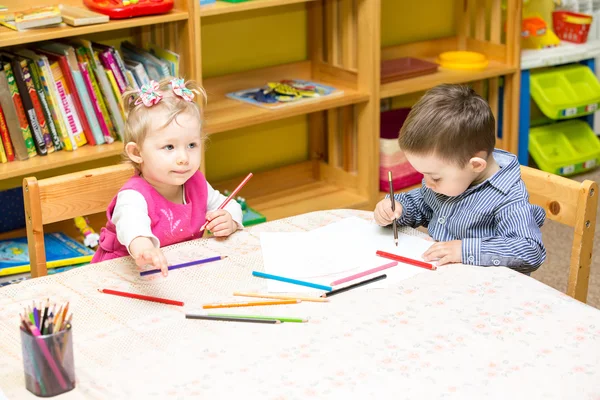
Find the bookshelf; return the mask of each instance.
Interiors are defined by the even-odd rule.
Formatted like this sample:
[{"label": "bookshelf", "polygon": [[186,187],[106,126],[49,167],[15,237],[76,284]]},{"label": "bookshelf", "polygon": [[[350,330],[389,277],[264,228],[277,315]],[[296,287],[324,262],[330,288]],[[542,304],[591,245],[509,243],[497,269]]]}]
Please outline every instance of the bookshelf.
[{"label": "bookshelf", "polygon": [[[488,100],[497,121],[500,117],[499,109],[503,106],[502,121],[502,137],[497,139],[497,147],[507,150],[515,154],[518,152],[518,120],[520,73],[520,48],[521,0],[506,0],[504,10],[500,0],[477,1],[455,0],[455,21],[456,31],[454,36],[425,41],[404,44],[382,48],[381,53],[382,60],[404,57],[415,57],[434,62],[440,53],[459,50],[481,52],[489,58],[489,64],[485,69],[478,71],[449,70],[440,67],[436,73],[384,84],[380,88],[380,98],[386,98],[424,91],[442,83],[460,83],[471,84],[478,93]],[[410,12],[410,3],[405,3],[406,12]]]},{"label": "bookshelf", "polygon": [[[255,177],[240,192],[251,207],[262,213],[270,220],[322,209],[341,208],[370,208],[377,200],[377,182],[371,178],[376,175],[377,167],[373,157],[379,149],[377,140],[379,103],[377,82],[379,78],[379,0],[359,0],[355,6],[353,0],[324,1],[320,0],[257,0],[243,3],[219,3],[199,7],[200,24],[210,16],[236,12],[237,19],[243,11],[272,8],[304,3],[307,17],[307,29],[308,57],[304,61],[203,79],[209,100],[205,112],[206,132],[210,135],[301,115],[307,115],[309,130],[309,160],[265,171],[254,171]],[[268,82],[285,78],[311,80],[343,90],[343,94],[309,101],[274,110],[265,109],[226,98],[225,93],[260,86]],[[220,182],[210,182],[217,189],[232,189],[242,177],[237,177]],[[338,16],[330,5],[338,3],[344,11],[344,18],[336,19],[335,30],[330,24]],[[344,69],[336,62],[342,55],[353,63]],[[359,59],[356,54],[370,54]]]},{"label": "bookshelf", "polygon": [[[107,23],[77,27],[63,26],[35,29],[19,32],[0,26],[0,48],[8,50],[15,46],[23,46],[44,41],[66,39],[73,37],[81,37],[102,42],[108,31],[114,37],[126,38],[140,45],[147,41],[152,41],[161,46],[182,54],[193,54],[196,41],[194,26],[190,17],[194,2],[190,0],[175,0],[175,7],[167,14],[119,20],[112,20]],[[86,145],[74,151],[63,150],[44,156],[37,156],[24,161],[14,161],[0,165],[0,181],[18,182],[15,178],[36,175],[37,173],[60,169],[64,173],[63,167],[70,167],[74,170],[92,161],[103,160],[111,163],[122,151],[122,142],[118,141],[109,145],[105,144],[97,146]],[[183,74],[192,77],[197,77],[195,61],[193,57],[184,57],[180,68]],[[17,0],[7,0],[2,4],[10,8],[20,9],[24,5]],[[28,0],[26,6],[39,6],[49,4],[44,0]],[[65,0],[61,3],[76,6],[83,6],[80,0]]]},{"label": "bookshelf", "polygon": [[[19,32],[0,27],[0,48],[71,37],[104,38],[109,31],[111,38],[126,38],[140,45],[149,41],[182,54],[182,74],[203,84],[208,94],[208,103],[205,110],[206,134],[212,135],[304,115],[308,121],[309,155],[307,160],[266,171],[252,171],[256,175],[240,194],[247,199],[249,205],[271,220],[320,209],[339,208],[371,209],[382,196],[378,189],[380,100],[423,91],[441,83],[470,83],[488,98],[497,116],[503,106],[503,137],[498,146],[516,153],[518,95],[520,0],[506,0],[506,10],[501,10],[501,0],[454,0],[457,31],[454,36],[425,41],[400,44],[381,48],[381,0],[256,0],[240,3],[219,2],[201,7],[198,0],[175,0],[175,8],[167,14],[112,21],[106,24],[77,27],[61,27]],[[306,10],[308,50],[306,60],[208,78],[203,77],[201,49],[207,39],[200,36],[202,24],[213,16],[224,18],[243,18],[245,12],[264,11],[300,4]],[[440,52],[457,49],[481,51],[490,57],[491,63],[484,71],[470,72],[440,70],[434,74],[380,85],[380,60],[409,56],[433,60]],[[342,95],[322,98],[275,110],[268,110],[226,98],[227,92],[254,87],[283,78],[295,78],[315,81],[344,90]],[[121,151],[121,142],[110,145],[85,146],[73,152],[61,152],[0,165],[0,179],[13,179],[64,167],[75,169],[92,160],[113,160]],[[210,184],[219,189],[232,189],[241,180],[241,176]],[[32,0],[27,5],[45,5],[47,0]],[[19,4],[18,0],[9,0],[2,3],[10,7]],[[66,4],[79,5],[79,0],[64,0]],[[405,13],[411,13],[411,3],[406,2]]]}]

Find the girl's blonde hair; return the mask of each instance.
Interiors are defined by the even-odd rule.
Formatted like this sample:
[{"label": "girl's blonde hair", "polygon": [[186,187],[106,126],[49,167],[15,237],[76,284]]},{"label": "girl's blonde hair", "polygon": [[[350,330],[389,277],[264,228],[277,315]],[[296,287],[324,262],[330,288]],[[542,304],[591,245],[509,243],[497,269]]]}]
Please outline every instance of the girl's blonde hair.
[{"label": "girl's blonde hair", "polygon": [[[188,101],[183,97],[175,93],[171,83],[175,78],[169,77],[157,82],[157,90],[162,97],[154,105],[146,105],[142,100],[143,95],[141,90],[129,88],[122,95],[125,111],[126,119],[124,137],[124,143],[134,142],[141,148],[146,137],[150,129],[161,129],[168,125],[182,113],[188,113],[198,118],[202,126],[203,107],[206,103],[206,94],[203,88],[194,81],[191,80],[185,81],[181,87],[190,91],[195,95],[193,101]],[[152,121],[151,114],[164,113],[165,118],[164,123],[160,126],[152,126]],[[124,150],[123,156],[126,162],[132,163]],[[200,131],[201,139],[204,140],[204,135]],[[137,169],[138,166],[134,164]]]}]

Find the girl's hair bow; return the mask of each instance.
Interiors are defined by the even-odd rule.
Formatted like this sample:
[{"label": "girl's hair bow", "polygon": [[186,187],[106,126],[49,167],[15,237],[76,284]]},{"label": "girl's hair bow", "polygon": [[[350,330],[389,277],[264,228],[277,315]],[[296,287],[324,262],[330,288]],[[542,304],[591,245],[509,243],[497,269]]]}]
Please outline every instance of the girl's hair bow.
[{"label": "girl's hair bow", "polygon": [[147,84],[142,86],[138,91],[139,95],[138,99],[136,99],[135,104],[136,105],[143,103],[146,107],[150,107],[158,103],[162,98],[162,94],[159,90],[159,85],[156,81],[152,80]]},{"label": "girl's hair bow", "polygon": [[180,78],[175,78],[170,81],[174,93],[182,98],[186,101],[190,102],[194,99],[194,95],[193,91],[189,89],[185,86],[184,79]]}]

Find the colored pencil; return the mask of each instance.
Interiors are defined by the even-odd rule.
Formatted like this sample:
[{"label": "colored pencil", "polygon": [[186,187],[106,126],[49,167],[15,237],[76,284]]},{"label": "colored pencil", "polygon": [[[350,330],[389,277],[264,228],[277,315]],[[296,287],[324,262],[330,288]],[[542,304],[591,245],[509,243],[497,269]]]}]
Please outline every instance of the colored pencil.
[{"label": "colored pencil", "polygon": [[40,327],[42,335],[45,334],[45,327],[47,327],[46,323],[48,315],[49,305],[49,299],[47,299],[46,302],[44,309],[43,317],[42,318],[41,327]]},{"label": "colored pencil", "polygon": [[252,271],[253,276],[280,281],[292,284],[309,287],[329,291],[333,289],[329,286],[322,285],[304,281],[293,279],[275,275],[265,273],[256,271]]},{"label": "colored pencil", "polygon": [[247,302],[227,303],[223,303],[207,304],[203,305],[203,309],[224,308],[243,307],[260,306],[277,305],[292,304],[296,304],[302,302],[299,300],[294,300],[287,300],[267,301]]},{"label": "colored pencil", "polygon": [[339,279],[331,283],[331,286],[333,286],[360,278],[395,266],[399,263],[395,261],[380,266],[375,268],[370,269],[344,278]]},{"label": "colored pencil", "polygon": [[184,306],[184,302],[173,300],[155,297],[138,294],[131,293],[118,291],[109,289],[98,289],[100,292],[124,297],[142,300],[155,302],[172,305],[179,306]]},{"label": "colored pencil", "polygon": [[382,251],[376,251],[376,255],[403,263],[412,265],[431,270],[437,270],[437,266],[425,262],[405,257],[395,254],[389,253]]},{"label": "colored pencil", "polygon": [[[391,207],[393,212],[395,212],[395,202],[393,185],[392,172],[388,171],[389,188],[390,192]],[[397,220],[398,219],[394,218],[393,223],[393,228],[394,242],[397,248],[398,244],[398,233]]]},{"label": "colored pencil", "polygon": [[388,277],[385,274],[366,280],[347,286],[337,289],[331,291],[323,294],[321,297],[329,297],[334,295],[366,285],[386,278]]},{"label": "colored pencil", "polygon": [[[45,341],[41,339],[39,339],[36,341],[40,348],[58,382],[62,389],[66,389],[67,387],[66,383],[63,376],[59,370],[55,360],[50,353],[50,352]],[[41,334],[36,326],[32,325],[30,329],[33,335],[37,337],[41,336]]]},{"label": "colored pencil", "polygon": [[220,317],[241,318],[249,319],[272,320],[277,320],[282,322],[299,323],[303,323],[308,322],[308,319],[302,318],[285,317],[273,316],[268,316],[246,315],[220,314],[216,313],[209,313],[205,315],[212,316]]},{"label": "colored pencil", "polygon": [[234,292],[233,295],[236,296],[250,297],[261,298],[284,299],[288,299],[292,300],[293,299],[305,301],[310,302],[329,302],[329,300],[318,297],[297,296],[293,295],[281,295],[261,293],[238,292]]},{"label": "colored pencil", "polygon": [[34,324],[39,330],[40,326],[40,323],[38,311],[36,307],[34,302],[33,312]]},{"label": "colored pencil", "polygon": [[193,319],[214,320],[219,321],[242,322],[256,323],[273,324],[279,324],[282,322],[278,320],[262,319],[244,318],[232,317],[228,317],[208,315],[198,314],[186,314],[186,319]]},{"label": "colored pencil", "polygon": [[[169,271],[196,265],[217,261],[227,258],[227,256],[217,256],[193,261],[179,264],[170,266],[168,268]],[[140,272],[140,276],[145,276],[153,274],[160,273],[162,269],[153,269],[149,270]]]},{"label": "colored pencil", "polygon": [[[228,204],[231,199],[235,197],[237,194],[250,179],[253,175],[254,174],[250,173],[244,179],[236,188],[224,201],[218,208],[218,210],[222,209]],[[200,230],[200,232],[204,232],[207,226],[210,222],[211,221],[206,221],[202,226]]]}]

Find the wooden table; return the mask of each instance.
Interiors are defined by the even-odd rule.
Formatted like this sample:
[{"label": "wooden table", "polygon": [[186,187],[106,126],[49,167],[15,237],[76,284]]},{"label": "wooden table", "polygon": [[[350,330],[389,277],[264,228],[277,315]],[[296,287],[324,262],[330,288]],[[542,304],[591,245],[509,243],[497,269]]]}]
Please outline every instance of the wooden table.
[{"label": "wooden table", "polygon": [[[200,398],[205,399],[373,399],[377,398],[436,399],[600,399],[600,311],[576,301],[536,280],[505,268],[489,268],[455,265],[405,280],[399,286],[367,291],[351,291],[332,298],[330,303],[309,303],[252,309],[250,313],[310,317],[309,323],[272,325],[186,320],[182,308],[105,295],[96,289],[111,288],[183,300],[188,308],[207,302],[240,300],[231,295],[236,290],[265,290],[265,281],[251,276],[252,269],[262,270],[260,231],[307,231],[354,215],[371,220],[371,212],[340,210],[312,213],[259,225],[238,233],[226,240],[206,239],[176,245],[166,249],[168,261],[176,263],[218,254],[230,256],[224,261],[171,272],[170,277],[141,278],[130,259],[119,259],[13,285],[0,289],[0,387],[10,399],[35,398],[25,390],[17,316],[25,304],[48,297],[56,301],[70,301],[74,316],[73,329],[77,387],[60,399]],[[417,231],[406,229],[404,233],[419,235]]]}]

